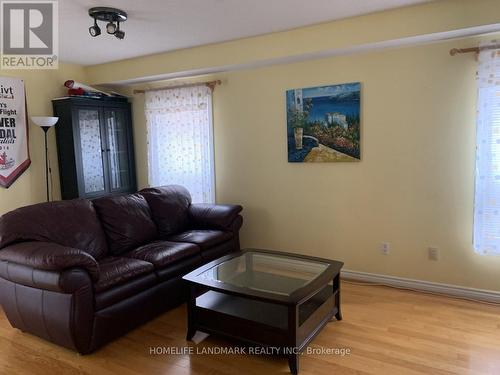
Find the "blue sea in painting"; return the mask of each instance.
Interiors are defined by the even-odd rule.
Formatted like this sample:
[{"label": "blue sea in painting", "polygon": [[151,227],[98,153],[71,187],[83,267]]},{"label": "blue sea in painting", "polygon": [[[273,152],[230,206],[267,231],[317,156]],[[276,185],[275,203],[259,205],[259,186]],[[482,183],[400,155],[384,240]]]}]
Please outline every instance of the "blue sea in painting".
[{"label": "blue sea in painting", "polygon": [[357,100],[339,101],[334,98],[326,97],[314,97],[316,98],[311,98],[312,102],[312,108],[307,118],[311,121],[323,121],[325,117],[325,113],[332,112],[337,112],[346,115],[359,116],[359,99]]},{"label": "blue sea in painting", "polygon": [[286,93],[288,149],[288,158],[290,162],[339,161],[351,161],[360,159],[360,82],[289,90]]}]

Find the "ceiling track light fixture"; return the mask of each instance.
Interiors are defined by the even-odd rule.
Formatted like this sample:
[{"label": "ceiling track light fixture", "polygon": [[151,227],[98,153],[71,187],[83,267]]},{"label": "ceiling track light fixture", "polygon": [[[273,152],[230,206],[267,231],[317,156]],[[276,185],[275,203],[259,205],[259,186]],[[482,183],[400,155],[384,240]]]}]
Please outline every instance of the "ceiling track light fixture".
[{"label": "ceiling track light fixture", "polygon": [[120,39],[124,39],[125,35],[124,31],[120,30],[120,23],[127,21],[127,13],[119,9],[106,7],[95,7],[90,9],[89,10],[89,16],[94,19],[94,25],[89,28],[89,32],[92,37],[96,37],[101,34],[101,30],[97,22],[97,20],[107,22],[106,27],[106,32],[109,34],[115,35],[116,38]]}]

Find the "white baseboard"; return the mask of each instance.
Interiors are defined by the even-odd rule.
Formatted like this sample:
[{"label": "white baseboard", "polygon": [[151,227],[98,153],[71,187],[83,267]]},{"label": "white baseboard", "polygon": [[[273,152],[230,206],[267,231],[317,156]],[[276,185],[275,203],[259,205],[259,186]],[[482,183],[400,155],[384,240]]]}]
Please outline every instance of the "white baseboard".
[{"label": "white baseboard", "polygon": [[348,270],[344,270],[340,273],[342,278],[348,280],[387,285],[402,288],[437,293],[450,296],[483,301],[494,303],[500,303],[500,292],[495,291],[471,288],[433,282],[397,277]]}]

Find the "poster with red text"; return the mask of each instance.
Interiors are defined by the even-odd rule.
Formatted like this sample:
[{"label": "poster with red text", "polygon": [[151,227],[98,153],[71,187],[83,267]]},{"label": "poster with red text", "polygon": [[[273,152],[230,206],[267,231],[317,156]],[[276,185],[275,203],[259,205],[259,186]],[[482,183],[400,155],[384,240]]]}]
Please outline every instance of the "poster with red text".
[{"label": "poster with red text", "polygon": [[0,77],[0,186],[7,188],[29,167],[30,163],[28,144],[28,128],[26,112],[25,90],[23,80],[15,78],[4,77]]}]

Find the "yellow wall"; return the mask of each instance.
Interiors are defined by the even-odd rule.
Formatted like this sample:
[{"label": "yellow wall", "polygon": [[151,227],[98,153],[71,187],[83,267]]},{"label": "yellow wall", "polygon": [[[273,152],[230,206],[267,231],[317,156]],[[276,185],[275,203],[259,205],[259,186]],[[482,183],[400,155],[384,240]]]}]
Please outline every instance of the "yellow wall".
[{"label": "yellow wall", "polygon": [[[475,60],[472,54],[450,57],[449,48],[477,45],[477,38],[458,41],[332,58],[222,74],[208,77],[222,79],[223,85],[216,88],[214,95],[214,114],[217,202],[240,203],[245,206],[242,246],[278,249],[343,260],[346,269],[398,276],[500,291],[499,258],[475,255],[472,248],[472,225],[475,135]],[[288,89],[354,81],[362,82],[362,161],[358,163],[295,164],[287,162],[284,91]],[[136,149],[138,155],[139,185],[147,186],[146,137],[142,94],[134,97]],[[427,246],[437,246],[441,251],[441,261],[427,261]],[[391,242],[390,256],[383,256],[377,248],[382,241]]]},{"label": "yellow wall", "polygon": [[[499,258],[475,255],[472,249],[472,219],[475,135],[475,61],[471,54],[451,58],[447,53],[451,47],[476,45],[477,40],[465,40],[330,58],[215,75],[224,82],[214,93],[214,115],[217,201],[243,203],[245,222],[242,232],[242,246],[266,247],[345,260],[347,269],[427,280],[500,291]],[[437,2],[279,33],[84,68],[64,66],[58,73],[18,72],[27,82],[29,114],[50,114],[50,98],[62,94],[59,84],[68,77],[100,83],[193,69],[244,63],[366,43],[500,22],[497,0],[452,0]],[[362,161],[358,163],[314,164],[292,164],[287,162],[284,93],[285,89],[354,81],[362,82]],[[34,165],[10,190],[0,190],[0,212],[44,199],[42,134],[39,138],[32,137],[31,148]],[[147,152],[143,96],[133,98],[135,137],[139,186],[147,186]],[[426,247],[433,245],[442,249],[441,261],[427,261]],[[390,241],[393,250],[389,256],[382,256],[377,248],[381,241]]]},{"label": "yellow wall", "polygon": [[[448,51],[453,47],[477,45],[477,39],[471,39],[330,58],[220,74],[206,78],[220,78],[224,82],[214,93],[214,115],[217,201],[243,203],[245,222],[242,232],[242,246],[266,247],[345,260],[347,269],[433,281],[485,289],[500,290],[499,266],[500,258],[475,255],[472,248],[472,228],[475,134],[475,63],[473,54],[450,57]],[[90,82],[103,83],[157,74],[181,72],[193,69],[244,63],[311,52],[500,22],[497,0],[456,0],[436,2],[279,33],[94,66],[85,68]],[[286,89],[354,81],[362,82],[362,161],[358,163],[320,164],[291,164],[287,162],[284,93]],[[147,186],[147,148],[142,95],[134,96],[135,138],[139,186]],[[427,246],[437,246],[441,251],[441,261],[427,261]],[[382,255],[377,248],[382,241],[390,241],[392,249],[389,256]]]},{"label": "yellow wall", "polygon": [[[472,227],[475,133],[475,63],[473,54],[450,58],[447,51],[456,45],[471,46],[468,40],[359,55],[341,57],[221,75],[225,84],[217,88],[214,100],[217,198],[219,202],[239,202],[245,207],[242,240],[244,246],[279,249],[343,260],[347,269],[448,283],[480,288],[500,290],[499,266],[500,259],[475,255],[472,248]],[[284,93],[286,89],[354,81],[362,83],[362,161],[358,163],[316,164],[287,163]],[[427,246],[438,246],[443,254],[439,262],[427,260]],[[377,248],[383,240],[391,243],[392,251],[389,256],[383,256]]]},{"label": "yellow wall", "polygon": [[[68,79],[83,81],[85,72],[81,66],[69,64],[60,64],[58,70],[0,70],[0,76],[16,77],[24,80],[27,98],[28,116],[52,116],[52,110],[51,99],[66,95],[67,91],[63,86],[64,81]],[[0,215],[13,209],[22,206],[45,201],[45,159],[43,131],[30,121],[29,131],[30,139],[29,146],[32,163],[28,170],[11,185],[8,189],[0,188]],[[54,199],[60,199],[59,178],[55,137],[55,130],[50,130],[49,137],[49,150],[53,175]]]}]

